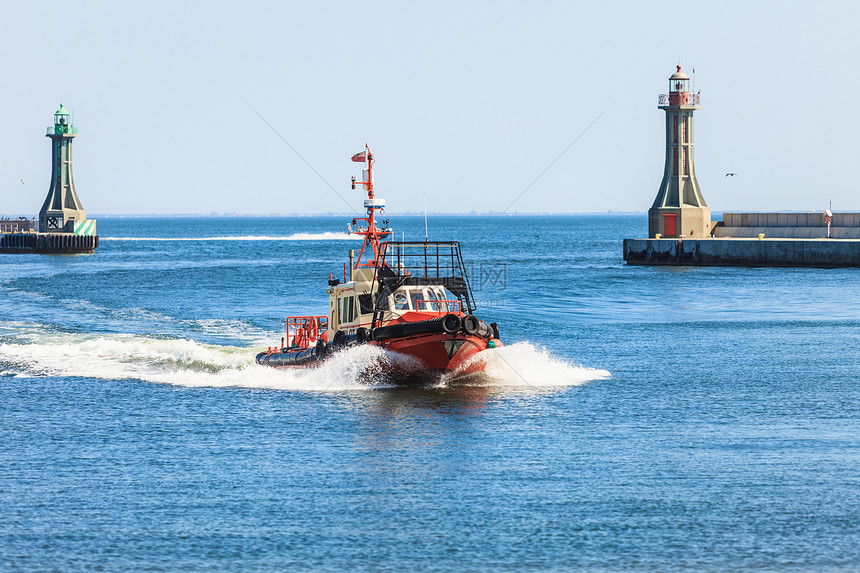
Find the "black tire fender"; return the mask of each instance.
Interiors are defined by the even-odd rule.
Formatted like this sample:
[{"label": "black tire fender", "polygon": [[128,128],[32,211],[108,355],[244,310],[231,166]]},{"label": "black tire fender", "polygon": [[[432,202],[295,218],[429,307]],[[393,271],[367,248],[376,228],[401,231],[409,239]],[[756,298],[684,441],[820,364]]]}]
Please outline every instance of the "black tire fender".
[{"label": "black tire fender", "polygon": [[475,316],[470,314],[463,318],[462,323],[462,327],[464,332],[468,335],[474,335],[478,333],[479,327],[480,322]]},{"label": "black tire fender", "polygon": [[442,320],[442,329],[445,334],[453,335],[459,332],[462,326],[462,320],[460,316],[456,314],[448,313]]},{"label": "black tire fender", "polygon": [[332,347],[335,349],[345,346],[346,342],[346,335],[344,331],[338,330],[335,334],[332,341]]},{"label": "black tire fender", "polygon": [[316,344],[316,353],[317,357],[321,359],[325,357],[327,353],[328,349],[327,345],[325,341],[321,339],[319,339]]}]

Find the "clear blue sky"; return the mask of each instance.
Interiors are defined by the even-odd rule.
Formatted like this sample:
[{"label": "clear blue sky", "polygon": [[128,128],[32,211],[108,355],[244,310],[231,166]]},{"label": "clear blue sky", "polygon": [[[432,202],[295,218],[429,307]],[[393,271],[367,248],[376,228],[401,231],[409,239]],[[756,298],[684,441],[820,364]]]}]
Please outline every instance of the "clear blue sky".
[{"label": "clear blue sky", "polygon": [[50,142],[43,134],[60,102],[73,109],[80,134],[75,143],[74,181],[89,213],[268,213],[346,211],[347,207],[256,115],[261,113],[352,205],[360,206],[360,193],[349,189],[349,179],[359,168],[348,159],[368,142],[376,156],[378,195],[387,199],[390,212],[421,210],[425,191],[430,211],[498,211],[506,207],[600,112],[607,111],[511,209],[523,212],[647,211],[662,177],[664,150],[663,113],[655,105],[679,59],[702,95],[702,108],[695,116],[696,170],[704,196],[713,210],[778,210],[823,209],[831,199],[836,210],[860,210],[856,167],[860,144],[857,61],[860,55],[859,2],[512,2],[133,2],[41,2],[5,0],[0,21],[0,213],[36,214],[50,184]]}]

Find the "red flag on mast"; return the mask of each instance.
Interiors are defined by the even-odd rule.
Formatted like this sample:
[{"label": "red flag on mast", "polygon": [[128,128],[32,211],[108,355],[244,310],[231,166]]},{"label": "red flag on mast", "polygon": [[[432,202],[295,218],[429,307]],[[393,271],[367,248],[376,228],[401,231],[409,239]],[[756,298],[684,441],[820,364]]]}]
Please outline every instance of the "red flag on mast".
[{"label": "red flag on mast", "polygon": [[352,158],[351,158],[353,162],[365,162],[366,160],[367,151],[366,150],[352,156]]}]

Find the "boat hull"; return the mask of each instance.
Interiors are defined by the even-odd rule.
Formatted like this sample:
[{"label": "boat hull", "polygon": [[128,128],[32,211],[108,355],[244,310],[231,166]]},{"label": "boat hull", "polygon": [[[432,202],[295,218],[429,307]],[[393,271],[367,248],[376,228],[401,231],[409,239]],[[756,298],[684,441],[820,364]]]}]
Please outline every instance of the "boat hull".
[{"label": "boat hull", "polygon": [[[488,348],[489,341],[483,338],[463,334],[453,335],[442,333],[430,333],[416,336],[397,338],[371,343],[385,349],[414,359],[420,362],[422,370],[436,371],[442,373],[460,373],[467,374],[483,370],[484,364],[480,361],[468,361],[476,354]],[[494,346],[500,345],[500,341],[494,341]]]},{"label": "boat hull", "polygon": [[[503,346],[499,340],[464,334],[428,333],[420,335],[392,338],[381,341],[368,341],[368,345],[376,346],[405,358],[404,360],[393,360],[386,364],[385,370],[382,374],[386,382],[405,385],[431,384],[439,381],[442,376],[447,377],[451,381],[473,376],[483,371],[486,364],[480,360],[470,360],[477,354],[490,348]],[[330,354],[316,356],[306,361],[288,359],[284,360],[279,353],[262,353],[257,356],[257,363],[280,369],[312,368],[321,365]]]}]

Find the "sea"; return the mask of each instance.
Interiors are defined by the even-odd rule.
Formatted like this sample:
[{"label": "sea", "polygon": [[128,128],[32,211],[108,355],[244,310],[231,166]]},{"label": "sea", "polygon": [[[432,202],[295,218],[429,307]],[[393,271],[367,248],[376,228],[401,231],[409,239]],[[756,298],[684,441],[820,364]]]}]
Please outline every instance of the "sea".
[{"label": "sea", "polygon": [[[419,388],[397,388],[377,373],[390,357],[371,347],[353,347],[315,369],[281,371],[254,365],[255,354],[280,342],[288,315],[326,314],[328,276],[342,277],[348,249],[359,249],[343,217],[99,218],[100,247],[90,255],[0,255],[0,571],[858,571],[860,563],[860,269],[636,267],[622,261],[622,238],[646,236],[646,216],[429,216],[429,240],[460,240],[481,320],[498,323],[504,347],[488,351],[486,375],[463,384],[441,381]],[[395,239],[424,240],[424,216],[391,216]]]}]

